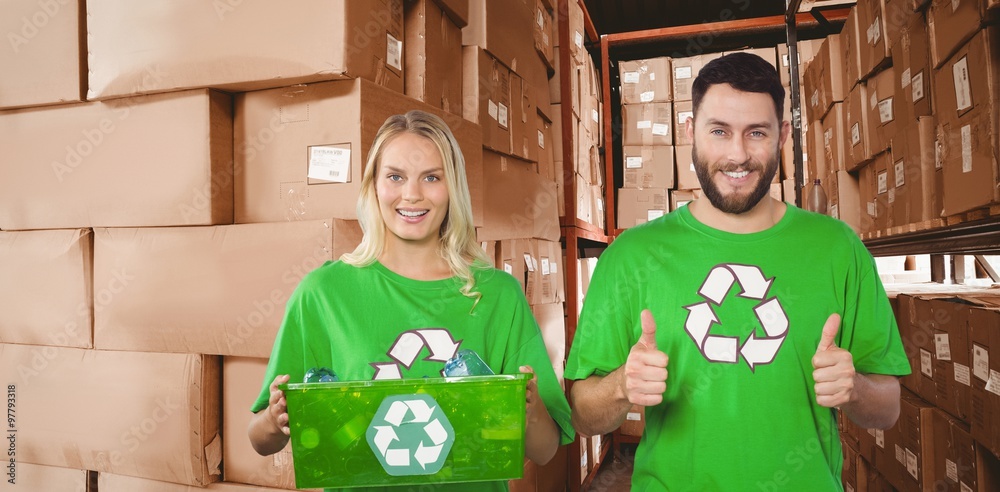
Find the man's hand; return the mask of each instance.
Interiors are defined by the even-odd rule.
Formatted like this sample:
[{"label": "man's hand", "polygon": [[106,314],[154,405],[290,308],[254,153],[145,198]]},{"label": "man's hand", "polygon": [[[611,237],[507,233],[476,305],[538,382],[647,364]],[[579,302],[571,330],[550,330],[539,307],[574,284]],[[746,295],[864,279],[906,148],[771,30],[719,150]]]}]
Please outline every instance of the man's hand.
[{"label": "man's hand", "polygon": [[838,314],[832,314],[825,323],[817,350],[812,360],[816,399],[818,404],[825,407],[839,407],[844,404],[851,402],[854,395],[855,377],[856,373],[851,353],[838,347],[834,341],[839,330],[841,319]]},{"label": "man's hand", "polygon": [[661,403],[666,388],[668,356],[657,349],[655,336],[656,332],[656,324],[651,313],[648,309],[641,312],[642,335],[639,340],[631,349],[624,367],[624,378],[622,389],[628,401],[636,405],[651,406]]},{"label": "man's hand", "polygon": [[279,387],[280,384],[288,383],[290,375],[280,375],[275,377],[270,386],[270,394],[268,406],[265,410],[269,419],[282,434],[286,435],[290,435],[289,420],[287,410],[287,406],[283,391]]}]

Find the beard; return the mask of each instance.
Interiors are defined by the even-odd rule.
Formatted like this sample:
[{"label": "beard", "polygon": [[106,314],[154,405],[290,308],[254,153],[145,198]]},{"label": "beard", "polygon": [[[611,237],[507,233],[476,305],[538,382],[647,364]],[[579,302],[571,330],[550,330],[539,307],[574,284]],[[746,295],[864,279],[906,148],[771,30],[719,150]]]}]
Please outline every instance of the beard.
[{"label": "beard", "polygon": [[750,192],[735,192],[724,196],[712,178],[716,171],[720,171],[724,168],[717,168],[713,169],[711,164],[703,160],[697,150],[697,146],[692,144],[692,157],[698,180],[702,188],[703,194],[716,209],[729,214],[742,214],[747,212],[755,206],[769,193],[771,184],[778,168],[778,153],[776,149],[771,155],[770,159],[764,164],[750,160],[735,166],[731,166],[732,169],[741,168],[747,171],[755,172],[760,176],[754,187]]}]

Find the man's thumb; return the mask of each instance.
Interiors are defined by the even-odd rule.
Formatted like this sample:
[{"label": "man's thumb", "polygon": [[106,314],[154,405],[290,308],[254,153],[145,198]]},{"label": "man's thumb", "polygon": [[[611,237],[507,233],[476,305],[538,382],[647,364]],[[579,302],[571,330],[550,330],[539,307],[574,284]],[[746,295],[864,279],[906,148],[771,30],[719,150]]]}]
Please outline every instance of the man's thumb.
[{"label": "man's thumb", "polygon": [[648,308],[641,312],[641,320],[642,334],[639,342],[648,348],[656,349],[656,340],[655,336],[656,332],[656,326],[655,321],[651,312]]},{"label": "man's thumb", "polygon": [[841,322],[840,314],[835,313],[830,315],[824,325],[818,347],[816,352],[824,351],[836,346],[835,339],[838,333]]}]

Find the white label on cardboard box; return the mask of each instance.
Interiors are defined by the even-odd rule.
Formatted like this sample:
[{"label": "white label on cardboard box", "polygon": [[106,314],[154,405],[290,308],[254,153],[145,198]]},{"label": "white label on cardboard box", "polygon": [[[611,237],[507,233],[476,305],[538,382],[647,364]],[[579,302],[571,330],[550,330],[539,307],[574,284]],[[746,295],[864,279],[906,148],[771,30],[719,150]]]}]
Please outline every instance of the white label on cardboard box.
[{"label": "white label on cardboard box", "polygon": [[901,159],[894,164],[894,169],[895,185],[897,188],[905,185],[905,171],[904,160]]},{"label": "white label on cardboard box", "polygon": [[851,128],[851,134],[852,146],[859,144],[861,139],[860,132],[859,123],[855,123]]},{"label": "white label on cardboard box", "polygon": [[866,37],[867,41],[869,44],[873,44],[874,33],[873,32],[874,24],[868,26],[866,30]]},{"label": "white label on cardboard box", "polygon": [[877,445],[881,448],[885,449],[884,431],[880,429],[875,429],[875,433],[874,435]]},{"label": "white label on cardboard box", "polygon": [[877,176],[877,194],[882,194],[888,192],[887,179],[887,171],[880,171]]},{"label": "white label on cardboard box", "polygon": [[907,470],[911,476],[915,479],[917,479],[919,470],[918,466],[917,457],[910,449],[906,449],[906,466]]},{"label": "white label on cardboard box", "polygon": [[677,125],[684,125],[689,118],[693,118],[693,111],[681,111],[683,112],[678,112],[677,117]]},{"label": "white label on cardboard box", "polygon": [[967,55],[956,62],[953,66],[953,74],[957,106],[957,111],[962,111],[972,106],[971,90],[967,62]]},{"label": "white label on cardboard box", "polygon": [[811,106],[816,107],[819,105],[819,96],[818,89],[812,93],[810,100],[811,98]]},{"label": "white label on cardboard box", "polygon": [[503,267],[503,269],[506,273],[511,274],[513,273],[513,269],[511,264],[508,262],[504,262]]},{"label": "white label on cardboard box", "polygon": [[977,344],[973,344],[973,375],[983,381],[987,381],[989,376],[989,354],[987,349]]},{"label": "white label on cardboard box", "polygon": [[582,49],[583,47],[584,41],[584,37],[582,32],[578,31],[577,30],[574,34],[574,41],[577,47]]},{"label": "white label on cardboard box", "polygon": [[910,68],[908,67],[902,72],[900,82],[901,80],[901,88],[905,88],[909,86],[911,82],[911,75]]},{"label": "white label on cardboard box", "polygon": [[867,429],[867,433],[871,436],[876,438],[876,434],[875,429]]},{"label": "white label on cardboard box", "polygon": [[921,71],[911,78],[912,101],[915,103],[923,99],[924,95],[923,72]]},{"label": "white label on cardboard box", "polygon": [[954,377],[956,381],[966,386],[971,386],[971,382],[970,373],[969,367],[963,364],[955,363],[954,366]]},{"label": "white label on cardboard box", "polygon": [[888,202],[889,204],[893,204],[895,200],[895,188],[889,188],[888,191]]},{"label": "white label on cardboard box", "polygon": [[533,259],[531,255],[526,253],[523,255],[527,271],[530,272],[534,272],[535,270]]},{"label": "white label on cardboard box", "polygon": [[851,484],[847,483],[849,484],[845,484],[845,491],[848,492],[855,492],[855,491],[854,487]]},{"label": "white label on cardboard box", "polygon": [[649,80],[651,81],[655,81],[656,77],[656,73],[654,72],[650,72],[649,75]]},{"label": "white label on cardboard box", "polygon": [[537,131],[538,137],[538,147],[544,149],[545,147],[545,142],[544,133],[540,130]]},{"label": "white label on cardboard box", "polygon": [[935,169],[937,170],[942,169],[943,164],[941,154],[941,146],[939,145],[937,140],[935,140]]},{"label": "white label on cardboard box", "polygon": [[536,22],[537,24],[540,28],[544,28],[544,16],[543,11],[541,7],[540,6],[537,10]]},{"label": "white label on cardboard box", "polygon": [[789,55],[787,54],[783,54],[782,57],[782,65],[786,67],[789,66]]},{"label": "white label on cardboard box", "polygon": [[626,418],[626,420],[635,421],[640,421],[641,419],[641,414],[638,412],[628,412]]},{"label": "white label on cardboard box", "polygon": [[688,66],[682,67],[675,67],[674,72],[674,78],[679,80],[684,79],[688,79],[692,77],[692,67]]},{"label": "white label on cardboard box", "polygon": [[658,218],[663,216],[666,212],[663,210],[650,209],[652,210],[647,210],[647,221],[651,221]]},{"label": "white label on cardboard box", "polygon": [[872,110],[874,110],[878,104],[878,102],[877,91],[873,91],[869,98],[869,103],[871,111]]},{"label": "white label on cardboard box", "polygon": [[633,169],[642,168],[643,160],[642,156],[631,156],[626,158],[626,169]]},{"label": "white label on cardboard box", "polygon": [[669,124],[663,123],[657,123],[652,125],[652,135],[665,136],[669,134],[669,128],[670,130]]},{"label": "white label on cardboard box", "polygon": [[655,92],[653,91],[646,91],[640,94],[640,102],[645,103],[653,101],[655,97]]},{"label": "white label on cardboard box", "polygon": [[549,35],[548,33],[543,31],[542,34],[542,40],[543,46],[549,46],[550,44]]},{"label": "white label on cardboard box", "polygon": [[993,393],[1000,396],[1000,371],[994,370],[990,370],[990,377],[985,387],[986,391]]},{"label": "white label on cardboard box", "polygon": [[592,109],[591,116],[593,121],[597,123],[601,122],[600,121],[600,115],[597,109]]},{"label": "white label on cardboard box", "polygon": [[307,178],[332,182],[345,183],[350,180],[351,154],[350,149],[346,149],[326,146],[314,146],[309,148],[310,152]]},{"label": "white label on cardboard box", "polygon": [[832,204],[829,209],[830,214],[833,218],[837,219],[841,218],[839,216],[839,208],[838,204]]},{"label": "white label on cardboard box", "polygon": [[825,130],[824,135],[824,145],[829,146],[830,142],[832,139],[832,128],[830,129]]},{"label": "white label on cardboard box", "polygon": [[558,274],[558,270],[557,263],[555,262],[551,262],[549,263],[550,273],[554,275]]},{"label": "white label on cardboard box", "polygon": [[387,42],[386,63],[391,67],[396,69],[397,71],[402,70],[402,59],[401,59],[403,47],[402,46],[402,41],[395,39],[392,35],[387,33]]},{"label": "white label on cardboard box", "polygon": [[957,464],[953,461],[946,458],[946,476],[953,482],[958,482]]},{"label": "white label on cardboard box", "polygon": [[874,202],[866,202],[868,215],[871,216],[875,216],[875,206]]},{"label": "white label on cardboard box", "polygon": [[932,354],[928,351],[920,348],[920,365],[921,373],[925,375],[930,378],[933,378],[933,363]]},{"label": "white label on cardboard box", "polygon": [[946,333],[941,333],[939,334],[935,334],[935,350],[937,359],[949,361],[951,360],[950,345],[949,335]]},{"label": "white label on cardboard box", "polygon": [[873,44],[878,44],[881,39],[880,17],[876,17],[873,26]]},{"label": "white label on cardboard box", "polygon": [[972,488],[963,481],[964,482],[960,482],[961,490],[961,492],[976,492]]},{"label": "white label on cardboard box", "polygon": [[951,5],[953,12],[954,13],[959,7],[961,3],[961,0],[951,0]]},{"label": "white label on cardboard box", "polygon": [[545,276],[550,275],[551,271],[550,270],[550,262],[548,257],[542,257],[541,260],[541,271],[543,276]]},{"label": "white label on cardboard box", "polygon": [[965,125],[961,128],[962,162],[962,167],[963,173],[968,173],[972,171],[972,142],[971,125]]},{"label": "white label on cardboard box", "polygon": [[905,452],[903,448],[898,444],[894,444],[895,454],[894,454],[896,459],[900,464],[905,463]]},{"label": "white label on cardboard box", "polygon": [[629,71],[622,74],[623,83],[630,84],[634,84],[638,83],[640,79],[640,75],[638,71]]},{"label": "white label on cardboard box", "polygon": [[878,102],[878,109],[880,122],[883,124],[893,121],[894,117],[893,110],[893,98],[891,97]]},{"label": "white label on cardboard box", "polygon": [[652,121],[650,120],[639,120],[641,121],[637,121],[636,126],[637,129],[648,129],[652,128]]},{"label": "white label on cardboard box", "polygon": [[498,112],[498,107],[496,103],[491,99],[488,102],[488,114],[493,120],[497,120]]},{"label": "white label on cardboard box", "polygon": [[500,125],[504,128],[508,128],[508,107],[502,103],[498,103],[497,116],[497,120]]}]

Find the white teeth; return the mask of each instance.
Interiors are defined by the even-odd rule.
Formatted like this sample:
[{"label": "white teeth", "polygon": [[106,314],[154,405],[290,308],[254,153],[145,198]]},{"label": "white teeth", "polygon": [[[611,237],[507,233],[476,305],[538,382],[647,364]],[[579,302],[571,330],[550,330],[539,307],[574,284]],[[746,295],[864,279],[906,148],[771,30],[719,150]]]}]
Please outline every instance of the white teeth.
[{"label": "white teeth", "polygon": [[424,215],[429,212],[427,210],[421,211],[413,211],[401,210],[397,210],[400,214],[406,217],[418,217]]},{"label": "white teeth", "polygon": [[748,175],[750,171],[732,172],[725,172],[724,170],[724,174],[732,178],[737,179],[742,178]]}]

